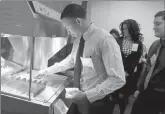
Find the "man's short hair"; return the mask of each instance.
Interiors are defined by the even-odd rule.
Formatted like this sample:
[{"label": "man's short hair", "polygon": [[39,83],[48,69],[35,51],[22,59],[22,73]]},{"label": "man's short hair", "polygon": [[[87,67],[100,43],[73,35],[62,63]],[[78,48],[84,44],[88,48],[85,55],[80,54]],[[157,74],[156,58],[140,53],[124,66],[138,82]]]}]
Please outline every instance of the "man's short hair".
[{"label": "man's short hair", "polygon": [[61,14],[61,19],[66,18],[81,18],[85,19],[86,17],[86,11],[81,5],[75,4],[70,4],[66,6]]},{"label": "man's short hair", "polygon": [[113,28],[110,32],[110,34],[115,33],[119,38],[120,36],[119,32],[115,29]]},{"label": "man's short hair", "polygon": [[156,13],[155,17],[160,17],[161,16],[164,21],[165,19],[165,11],[158,11],[160,12]]}]

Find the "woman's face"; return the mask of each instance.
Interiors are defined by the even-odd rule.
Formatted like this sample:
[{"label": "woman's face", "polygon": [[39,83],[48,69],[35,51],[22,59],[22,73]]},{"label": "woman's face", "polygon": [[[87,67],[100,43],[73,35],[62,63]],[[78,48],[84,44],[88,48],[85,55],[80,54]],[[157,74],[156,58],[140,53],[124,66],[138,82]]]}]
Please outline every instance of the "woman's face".
[{"label": "woman's face", "polygon": [[122,29],[123,34],[125,37],[130,36],[128,28],[126,24],[123,24]]}]

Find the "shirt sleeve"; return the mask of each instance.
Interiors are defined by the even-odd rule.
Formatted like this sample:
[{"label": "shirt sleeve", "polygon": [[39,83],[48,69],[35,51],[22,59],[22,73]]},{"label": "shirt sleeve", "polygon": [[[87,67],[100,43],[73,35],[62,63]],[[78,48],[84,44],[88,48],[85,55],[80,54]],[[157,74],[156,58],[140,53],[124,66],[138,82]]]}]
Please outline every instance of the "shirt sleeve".
[{"label": "shirt sleeve", "polygon": [[49,67],[46,69],[49,74],[58,73],[58,72],[62,72],[69,69],[74,67],[75,63],[74,65],[74,60],[77,52],[78,46],[78,42],[80,41],[76,40],[75,39],[73,46],[72,51],[65,59],[60,62],[56,63],[50,67]]},{"label": "shirt sleeve", "polygon": [[87,96],[87,97],[91,103],[95,101],[103,98],[107,95],[122,87],[125,83],[125,74],[122,59],[120,50],[119,46],[113,37],[107,37],[104,41],[100,47],[102,57],[107,74],[107,79],[100,84],[97,85],[96,88],[91,89],[86,91],[85,92]]}]

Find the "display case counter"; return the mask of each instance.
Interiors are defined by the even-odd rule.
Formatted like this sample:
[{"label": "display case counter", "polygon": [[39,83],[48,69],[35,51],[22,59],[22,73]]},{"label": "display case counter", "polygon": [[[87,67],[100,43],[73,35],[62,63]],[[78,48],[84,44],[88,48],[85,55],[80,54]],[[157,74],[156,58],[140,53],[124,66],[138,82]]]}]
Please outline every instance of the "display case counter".
[{"label": "display case counter", "polygon": [[[18,113],[25,114],[62,114],[66,113],[67,109],[68,109],[63,101],[66,101],[64,96],[65,92],[64,90],[65,88],[69,83],[69,80],[68,82],[67,77],[55,74],[50,76],[45,76],[41,79],[33,79],[32,83],[31,92],[31,98],[29,101],[28,96],[28,78],[26,78],[26,71],[23,72],[15,74],[6,80],[3,84],[1,88],[2,94],[1,93],[2,101],[3,105],[2,110],[6,110],[9,113],[15,113],[20,114]],[[13,106],[14,104],[14,108]]]},{"label": "display case counter", "polygon": [[[39,70],[47,68],[48,60],[65,46],[67,42],[67,32],[61,21],[58,20],[56,16],[53,19],[43,14],[44,10],[50,14],[58,12],[48,7],[41,3],[36,4],[36,2],[30,1],[24,1],[19,3],[9,2],[3,2],[1,5],[3,21],[0,23],[2,29],[1,34],[1,56],[5,61],[4,65],[1,64],[1,104],[2,114],[65,114],[69,106],[68,104],[66,108],[64,101],[66,101],[64,96],[65,92],[65,87],[70,83],[69,78],[64,75],[66,74],[55,74],[43,77],[39,79],[35,78],[35,76]],[[67,4],[69,2],[65,3],[61,2],[57,4]],[[59,6],[55,3],[53,3],[55,6]],[[12,19],[8,17],[11,15]]]},{"label": "display case counter", "polygon": [[7,61],[5,61],[5,65],[1,67],[1,96],[2,110],[2,114],[31,114],[64,114],[67,112],[68,108],[70,105],[70,101],[65,99],[65,87],[67,87],[71,81],[71,77],[67,78],[68,73],[57,74],[49,75],[45,75],[39,79],[34,77],[38,71],[34,70],[32,70],[32,77],[30,95],[30,100],[29,97],[29,76],[30,70],[22,67],[21,66],[11,62]]}]

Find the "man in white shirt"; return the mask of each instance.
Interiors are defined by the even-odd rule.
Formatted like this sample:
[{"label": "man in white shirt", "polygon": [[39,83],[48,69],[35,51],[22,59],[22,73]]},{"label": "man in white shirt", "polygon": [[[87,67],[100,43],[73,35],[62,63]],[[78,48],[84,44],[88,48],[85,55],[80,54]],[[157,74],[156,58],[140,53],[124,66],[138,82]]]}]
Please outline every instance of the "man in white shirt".
[{"label": "man in white shirt", "polygon": [[[82,68],[80,80],[80,90],[82,91],[78,91],[73,97],[72,100],[73,100],[75,104],[81,104],[85,105],[85,103],[89,103],[89,114],[112,114],[114,105],[109,99],[108,95],[112,93],[116,90],[122,87],[125,83],[125,75],[122,60],[120,49],[115,39],[106,31],[96,26],[88,20],[87,21],[86,15],[86,11],[79,5],[75,4],[71,4],[67,6],[66,6],[61,15],[61,19],[64,25],[69,32],[75,35],[76,35],[77,38],[74,43],[73,48],[71,53],[66,59],[59,63],[55,63],[54,65],[50,67],[40,71],[40,74],[51,74],[64,71],[66,70],[74,67],[76,63],[76,56],[80,41],[80,37],[84,40],[85,40],[84,48],[82,58],[81,56]],[[80,109],[80,113],[87,114],[81,110]]]}]

